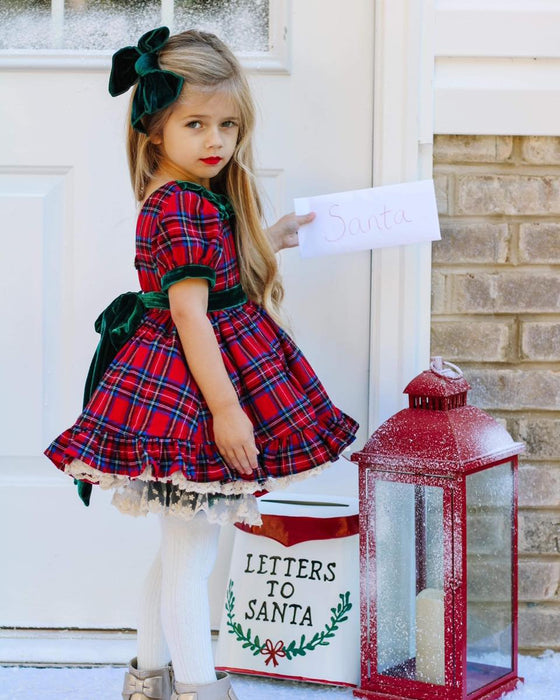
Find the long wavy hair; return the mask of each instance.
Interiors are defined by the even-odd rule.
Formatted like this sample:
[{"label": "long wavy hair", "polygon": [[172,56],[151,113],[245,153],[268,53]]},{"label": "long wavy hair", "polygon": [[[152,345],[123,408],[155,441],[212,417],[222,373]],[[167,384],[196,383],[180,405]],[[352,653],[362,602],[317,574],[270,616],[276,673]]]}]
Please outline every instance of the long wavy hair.
[{"label": "long wavy hair", "polygon": [[[255,124],[255,109],[248,83],[241,66],[229,48],[213,34],[195,30],[190,30],[171,37],[158,55],[159,66],[184,78],[183,94],[190,89],[223,90],[235,101],[240,115],[238,141],[230,162],[211,183],[212,189],[229,197],[236,215],[236,240],[242,287],[250,299],[264,306],[277,322],[281,323],[280,306],[284,293],[280,278],[276,258],[262,227],[262,207],[255,180],[252,141]],[[163,127],[174,108],[174,104],[144,119],[145,134],[133,129],[130,122],[130,111],[136,88],[131,97],[128,122],[127,151],[132,186],[137,200],[141,202],[145,198],[148,185],[157,172],[161,161],[160,149],[149,137],[161,134]]]}]

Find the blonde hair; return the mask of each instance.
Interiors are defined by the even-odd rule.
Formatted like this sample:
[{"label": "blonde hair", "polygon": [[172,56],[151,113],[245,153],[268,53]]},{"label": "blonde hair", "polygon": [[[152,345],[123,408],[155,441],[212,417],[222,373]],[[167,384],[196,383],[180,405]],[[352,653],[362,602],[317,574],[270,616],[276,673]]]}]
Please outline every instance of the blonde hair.
[{"label": "blonde hair", "polygon": [[[279,276],[277,261],[262,226],[262,207],[255,181],[253,166],[252,138],[255,124],[255,109],[248,84],[240,64],[226,45],[213,34],[195,30],[190,30],[170,37],[158,57],[160,67],[184,78],[183,91],[193,88],[225,90],[236,102],[240,115],[238,141],[231,161],[212,182],[214,189],[228,196],[233,206],[236,217],[236,239],[242,287],[250,299],[264,306],[277,322],[281,322],[280,306],[284,293]],[[146,189],[158,169],[161,158],[159,147],[150,140],[150,135],[160,134],[173,108],[174,104],[144,119],[145,135],[131,127],[129,110],[127,150],[132,185],[136,198],[140,201],[145,197]],[[131,97],[131,105],[137,86]]]}]

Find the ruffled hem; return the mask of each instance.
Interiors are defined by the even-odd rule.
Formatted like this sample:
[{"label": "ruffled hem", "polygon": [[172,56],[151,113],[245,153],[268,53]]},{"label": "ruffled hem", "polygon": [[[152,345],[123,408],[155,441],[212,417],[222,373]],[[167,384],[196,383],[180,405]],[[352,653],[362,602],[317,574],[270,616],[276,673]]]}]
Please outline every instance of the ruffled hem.
[{"label": "ruffled hem", "polygon": [[137,516],[153,512],[173,512],[188,520],[203,510],[212,523],[241,522],[251,525],[261,524],[255,493],[283,488],[321,472],[353,441],[358,424],[341,412],[329,425],[307,428],[286,437],[260,443],[259,467],[250,478],[243,478],[225,464],[213,443],[194,443],[183,440],[136,435],[97,425],[87,417],[61,435],[45,452],[58,468],[76,479],[98,485],[103,489],[114,489],[113,503],[121,512]]},{"label": "ruffled hem", "polygon": [[305,478],[307,472],[336,459],[353,440],[357,425],[342,412],[328,425],[309,427],[282,438],[273,439],[257,445],[260,451],[259,466],[249,478],[244,478],[225,464],[214,443],[196,443],[187,440],[153,437],[120,431],[98,424],[87,417],[65,432],[46,449],[46,454],[58,468],[64,471],[76,460],[90,470],[89,476],[79,470],[75,477],[96,484],[115,486],[122,478],[169,482],[189,491],[200,493],[241,494],[282,487],[297,478]]}]

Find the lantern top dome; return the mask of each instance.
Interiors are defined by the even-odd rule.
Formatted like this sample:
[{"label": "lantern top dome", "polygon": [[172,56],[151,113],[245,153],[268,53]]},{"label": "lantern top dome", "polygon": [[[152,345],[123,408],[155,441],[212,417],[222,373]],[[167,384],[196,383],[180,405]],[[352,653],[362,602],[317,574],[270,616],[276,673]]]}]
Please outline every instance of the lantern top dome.
[{"label": "lantern top dome", "polygon": [[440,356],[432,358],[430,369],[423,372],[411,381],[403,391],[409,396],[409,407],[413,409],[436,410],[448,410],[466,405],[468,391],[471,387],[464,378],[461,370],[457,366],[442,360]]},{"label": "lantern top dome", "polygon": [[392,416],[375,431],[361,451],[353,454],[351,459],[362,465],[393,471],[408,471],[445,474],[465,472],[519,454],[523,448],[522,443],[514,442],[505,428],[493,418],[483,411],[466,403],[467,392],[470,387],[459,368],[438,358],[433,358],[430,369],[421,373],[408,384],[404,392],[409,395],[409,407]]}]

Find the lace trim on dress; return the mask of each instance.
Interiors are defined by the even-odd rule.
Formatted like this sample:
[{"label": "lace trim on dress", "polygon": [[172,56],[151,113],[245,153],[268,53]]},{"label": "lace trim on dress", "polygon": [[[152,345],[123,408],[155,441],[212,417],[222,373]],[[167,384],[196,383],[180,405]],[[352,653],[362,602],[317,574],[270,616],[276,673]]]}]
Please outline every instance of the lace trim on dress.
[{"label": "lace trim on dress", "polygon": [[150,467],[133,480],[125,475],[112,475],[100,471],[76,459],[65,467],[64,471],[79,480],[95,481],[102,489],[116,489],[111,503],[122,513],[138,516],[165,511],[189,520],[198,512],[204,511],[209,521],[220,524],[239,522],[259,526],[262,522],[256,498],[253,494],[257,491],[281,489],[291,484],[322,472],[329,464],[324,464],[301,473],[283,477],[267,479],[264,483],[251,481],[241,481],[224,483],[216,482],[194,482],[186,479],[182,473],[176,472],[165,480],[153,480]]},{"label": "lace trim on dress", "polygon": [[98,485],[103,489],[117,488],[126,482],[137,481],[171,483],[186,491],[198,493],[208,493],[228,495],[243,494],[251,494],[265,490],[270,491],[284,488],[291,484],[320,473],[330,465],[330,462],[292,475],[275,478],[269,478],[263,481],[251,481],[239,480],[225,483],[219,482],[197,482],[187,479],[182,472],[175,472],[165,479],[154,479],[151,467],[147,467],[143,472],[133,479],[123,474],[108,474],[92,467],[78,459],[74,459],[71,463],[64,466],[64,471],[78,480],[86,480]]},{"label": "lace trim on dress", "polygon": [[158,482],[131,481],[115,490],[112,502],[120,512],[134,516],[144,516],[150,513],[170,513],[189,521],[200,511],[205,512],[208,521],[219,525],[238,522],[254,525],[261,525],[262,521],[256,497],[251,495],[224,496],[220,494],[203,494],[184,491],[175,486]]}]

